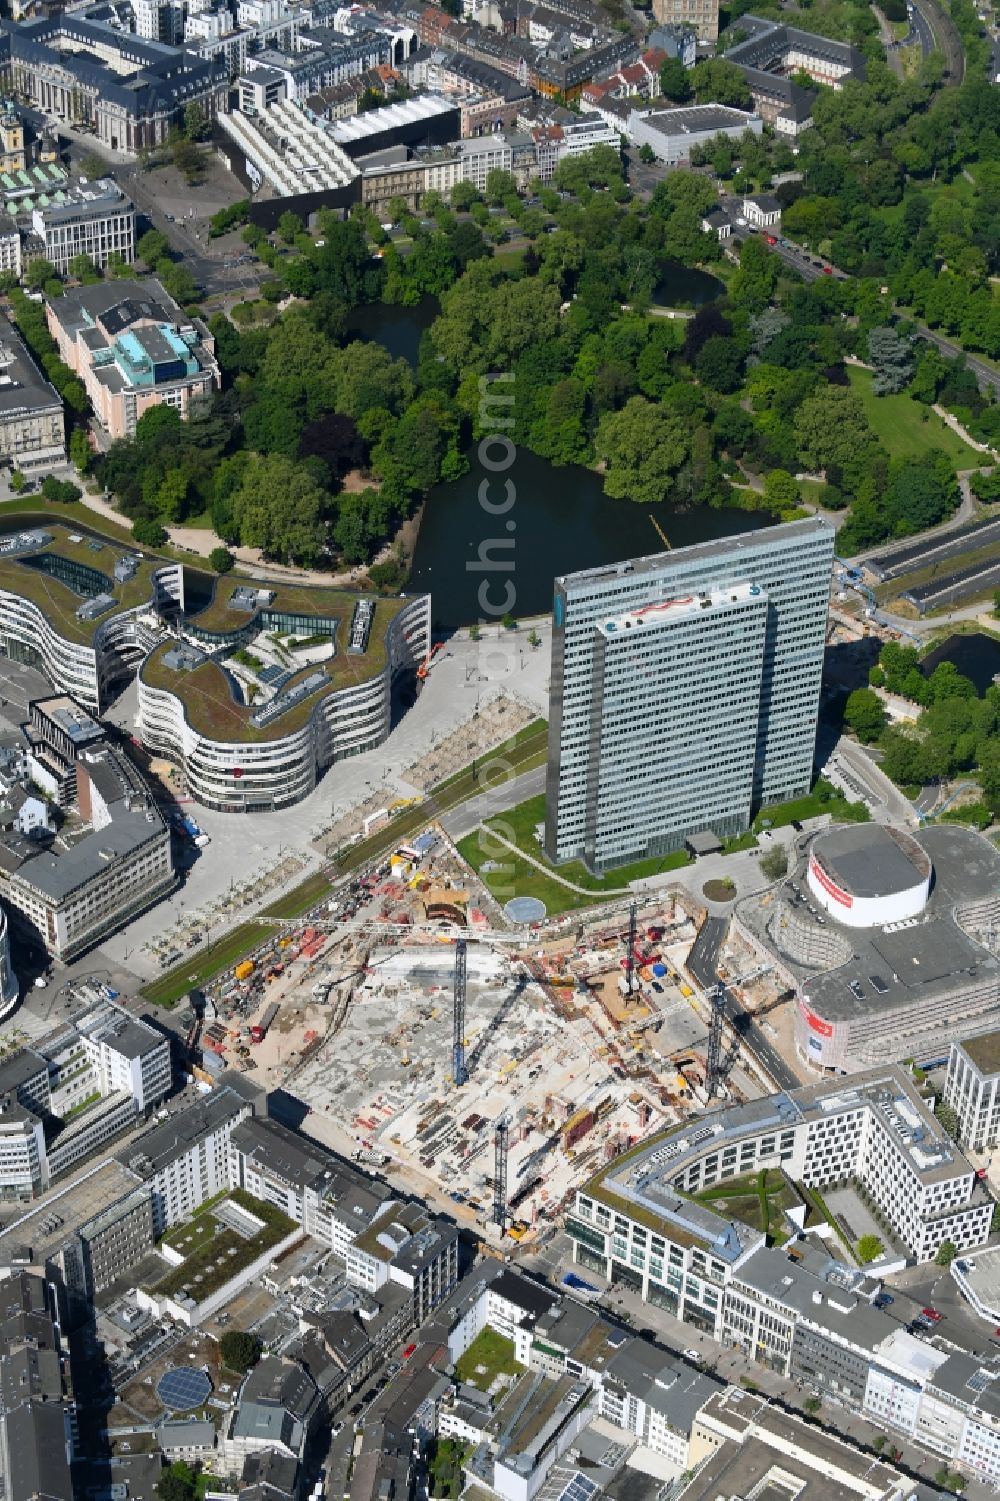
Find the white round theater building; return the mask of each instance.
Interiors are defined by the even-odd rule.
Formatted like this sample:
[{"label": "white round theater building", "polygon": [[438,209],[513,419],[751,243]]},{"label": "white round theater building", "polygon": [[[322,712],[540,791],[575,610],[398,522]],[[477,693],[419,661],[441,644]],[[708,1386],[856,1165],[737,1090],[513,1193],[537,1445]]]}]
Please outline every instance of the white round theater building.
[{"label": "white round theater building", "polygon": [[837,827],[813,840],[805,879],[815,901],[844,927],[874,928],[916,917],[926,908],[930,893],[932,862],[917,840],[904,832],[873,823]]}]

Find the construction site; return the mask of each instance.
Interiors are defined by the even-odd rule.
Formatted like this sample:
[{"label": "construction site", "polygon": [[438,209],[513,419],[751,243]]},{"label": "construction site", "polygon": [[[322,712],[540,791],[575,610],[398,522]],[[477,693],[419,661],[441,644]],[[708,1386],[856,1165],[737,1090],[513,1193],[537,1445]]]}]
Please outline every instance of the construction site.
[{"label": "construction site", "polygon": [[[207,1082],[225,1066],[246,1069],[268,1091],[282,1089],[308,1112],[301,1128],[344,1155],[398,1180],[490,1239],[529,1240],[563,1212],[578,1184],[633,1143],[722,1097],[746,1100],[768,1091],[741,1056],[722,1003],[699,991],[684,967],[706,912],[686,890],[662,891],[615,913],[505,931],[446,840],[429,834],[344,891],[304,925],[279,931],[254,959],[243,962],[208,1003],[201,1025],[202,1076]],[[752,971],[740,998],[767,1010],[774,1005],[770,975]]]}]

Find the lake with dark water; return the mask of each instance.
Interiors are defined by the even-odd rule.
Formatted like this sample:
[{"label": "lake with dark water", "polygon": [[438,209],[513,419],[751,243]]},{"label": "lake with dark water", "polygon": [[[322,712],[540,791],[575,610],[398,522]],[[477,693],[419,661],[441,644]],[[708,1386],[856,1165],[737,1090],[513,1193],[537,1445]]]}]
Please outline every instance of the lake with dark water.
[{"label": "lake with dark water", "polygon": [[661,306],[700,307],[720,297],[725,291],[725,285],[718,278],[703,270],[685,267],[679,263],[668,261],[663,264],[661,277],[652,294],[653,303]]},{"label": "lake with dark water", "polygon": [[971,679],[981,697],[992,683],[995,675],[1000,673],[1000,640],[981,632],[964,635],[956,635],[949,637],[924,658],[921,666],[925,675],[929,676],[941,661],[951,661],[960,674]]},{"label": "lake with dark water", "polygon": [[[362,305],[352,310],[347,321],[348,337],[381,343],[395,358],[403,357],[416,366],[421,338],[441,310],[436,297],[428,296],[412,306],[386,304],[379,302]],[[653,303],[662,306],[699,307],[719,297],[725,290],[724,284],[709,273],[668,261],[664,263],[661,278],[653,292]]]},{"label": "lake with dark water", "polygon": [[[468,624],[486,615],[479,601],[480,584],[489,582],[488,600],[494,604],[508,597],[504,584],[509,579],[514,592],[513,614],[521,617],[542,614],[551,608],[553,576],[664,550],[654,519],[674,547],[732,535],[773,522],[770,514],[731,509],[694,508],[679,513],[668,502],[653,506],[606,498],[601,476],[580,466],[556,467],[527,450],[520,450],[510,471],[490,476],[473,451],[471,473],[454,482],[436,486],[427,496],[407,590],[431,592],[435,626],[444,630]],[[374,303],[352,310],[347,329],[353,337],[380,342],[392,355],[416,363],[422,334],[438,314],[438,300],[428,296],[412,307]],[[700,306],[723,293],[723,284],[710,274],[667,262],[653,299],[661,305]],[[486,477],[493,481],[486,497],[494,502],[504,496],[504,479],[512,480],[517,497],[512,508],[501,516],[491,515],[479,502],[479,486]],[[476,569],[481,556],[504,565],[491,570]]]},{"label": "lake with dark water", "polygon": [[418,359],[420,340],[424,332],[439,314],[439,303],[435,297],[429,295],[413,306],[392,305],[379,302],[359,306],[350,312],[347,322],[347,333],[349,338],[381,343],[394,358],[403,357],[415,366]]},{"label": "lake with dark water", "polygon": [[[480,584],[489,582],[487,600],[492,606],[506,599],[505,581],[510,581],[516,599],[510,612],[520,617],[542,614],[551,608],[553,576],[665,550],[662,540],[652,523],[655,518],[673,548],[735,534],[772,522],[771,515],[734,509],[693,508],[680,513],[668,503],[649,505],[605,497],[601,475],[579,466],[556,467],[527,450],[519,451],[512,467],[503,474],[490,475],[481,467],[473,450],[471,472],[456,481],[436,486],[427,496],[407,592],[427,591],[432,594],[434,623],[446,630],[489,616],[479,603]],[[493,505],[505,499],[504,481],[509,478],[515,487],[515,503],[502,516],[490,515],[479,502],[479,486],[485,478],[491,481],[486,497]],[[491,570],[476,569],[480,558],[503,565]]]}]

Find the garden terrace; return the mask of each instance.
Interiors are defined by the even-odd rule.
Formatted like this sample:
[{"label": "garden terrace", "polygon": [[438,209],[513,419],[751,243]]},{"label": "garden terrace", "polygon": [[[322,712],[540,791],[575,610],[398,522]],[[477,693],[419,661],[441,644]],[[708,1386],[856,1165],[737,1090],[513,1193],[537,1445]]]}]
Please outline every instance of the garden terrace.
[{"label": "garden terrace", "polygon": [[[114,576],[115,565],[124,556],[139,557],[138,551],[114,540],[75,531],[40,514],[28,528],[18,526],[17,531],[43,529],[52,539],[15,555],[0,556],[0,588],[29,600],[42,610],[55,631],[64,639],[82,645],[90,644],[100,626],[117,613],[137,608],[151,601],[153,593],[152,575],[160,563],[156,560],[142,558],[135,573],[126,582],[117,582]],[[114,598],[114,606],[93,619],[81,619],[76,613],[93,593],[80,591],[32,562],[44,556],[91,571],[102,576],[100,591]],[[12,535],[12,529],[4,532],[3,537]]]},{"label": "garden terrace", "polygon": [[[354,655],[347,651],[354,606],[360,596],[305,588],[281,589],[269,610],[301,615],[311,620],[336,620],[335,656],[321,663],[304,666],[283,684],[281,694],[288,693],[312,674],[321,673],[327,681],[261,727],[252,723],[253,714],[264,705],[237,703],[230,676],[219,663],[207,659],[188,671],[178,670],[165,660],[177,644],[169,641],[156,648],[142,665],[141,677],[149,687],[173,693],[183,705],[187,721],[195,732],[215,741],[265,742],[290,734],[306,725],[322,695],[361,685],[383,672],[387,661],[386,635],[391,622],[410,601],[403,599],[377,599],[366,651]],[[204,628],[206,614],[216,620],[216,629],[223,623],[211,613],[218,607],[225,609],[232,627],[241,623],[241,615],[216,601],[195,619]]]},{"label": "garden terrace", "polygon": [[210,1211],[174,1228],[165,1240],[179,1253],[183,1254],[190,1239],[190,1250],[184,1261],[146,1289],[157,1297],[175,1297],[185,1293],[197,1302],[202,1302],[297,1228],[295,1223],[277,1208],[238,1189],[225,1196],[237,1206],[263,1223],[260,1230],[246,1238],[225,1225]]}]

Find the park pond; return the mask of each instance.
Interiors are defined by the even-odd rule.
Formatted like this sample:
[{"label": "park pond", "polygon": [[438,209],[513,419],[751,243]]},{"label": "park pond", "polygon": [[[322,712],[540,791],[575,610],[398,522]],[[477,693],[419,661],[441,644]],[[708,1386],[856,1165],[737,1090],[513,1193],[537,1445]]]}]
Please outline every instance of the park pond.
[{"label": "park pond", "polygon": [[[432,592],[435,626],[445,630],[467,625],[489,613],[480,604],[481,584],[491,605],[511,600],[510,613],[522,617],[545,614],[551,606],[553,576],[664,550],[664,537],[672,548],[735,534],[772,522],[770,514],[731,508],[677,510],[667,502],[646,506],[605,497],[601,475],[580,466],[558,467],[524,449],[503,477],[491,476],[472,452],[470,472],[459,480],[434,486],[423,508],[408,589]],[[440,311],[436,298],[428,296],[413,306],[373,303],[353,309],[348,320],[349,336],[380,342],[391,354],[416,364],[421,337]],[[721,294],[724,284],[706,272],[667,262],[653,298],[658,305],[700,306]],[[502,518],[487,511],[479,499],[480,484],[489,477],[493,482],[487,498],[494,502],[505,495],[503,479],[511,479],[517,499]],[[481,559],[496,565],[480,569]]]},{"label": "park pond", "polygon": [[925,675],[929,676],[941,661],[951,662],[960,674],[968,678],[975,684],[978,693],[981,697],[1000,673],[1000,640],[983,632],[956,634],[948,637],[923,659],[921,666]]},{"label": "park pond", "polygon": [[[553,576],[664,551],[664,536],[673,548],[735,534],[773,522],[769,514],[730,508],[695,507],[681,512],[666,502],[650,505],[605,497],[601,474],[579,466],[558,467],[522,448],[504,474],[489,474],[472,451],[470,472],[456,481],[436,485],[426,498],[407,591],[432,593],[434,623],[442,629],[456,628],[490,616],[479,600],[482,584],[488,605],[521,617],[542,615],[551,609]],[[502,505],[511,493],[504,481],[513,484],[514,502],[502,515],[490,514],[480,501],[480,485],[488,479],[487,502]]]},{"label": "park pond", "polygon": [[[441,311],[437,297],[427,296],[412,306],[379,302],[359,305],[350,312],[347,321],[348,338],[379,342],[396,358],[403,357],[414,367],[417,363],[421,337]],[[697,308],[722,295],[726,288],[719,279],[705,271],[666,260],[652,296],[653,306]]]},{"label": "park pond", "polygon": [[677,262],[667,261],[663,263],[661,276],[652,294],[653,306],[670,306],[699,308],[724,294],[725,287],[722,281],[704,270],[686,267]]}]

